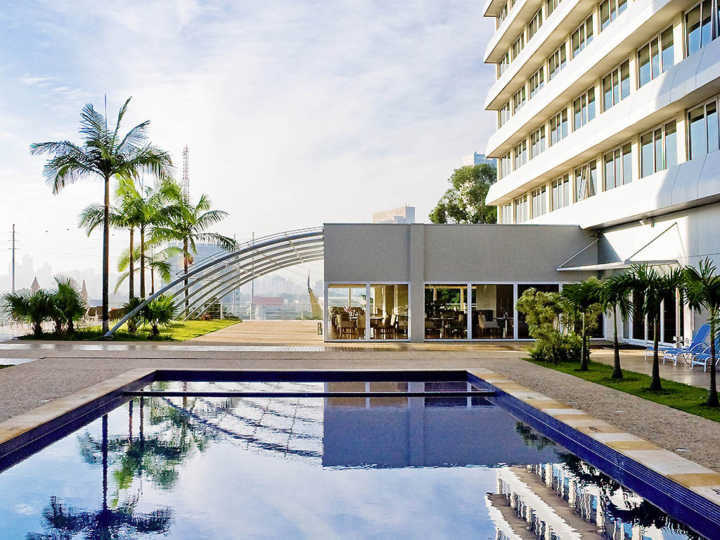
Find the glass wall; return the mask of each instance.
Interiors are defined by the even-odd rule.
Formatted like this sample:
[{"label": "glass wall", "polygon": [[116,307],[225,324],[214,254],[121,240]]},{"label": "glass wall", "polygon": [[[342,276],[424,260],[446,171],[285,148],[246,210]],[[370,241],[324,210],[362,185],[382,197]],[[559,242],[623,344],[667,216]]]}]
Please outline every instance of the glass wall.
[{"label": "glass wall", "polygon": [[386,340],[391,339],[408,339],[409,319],[408,312],[408,284],[370,284],[370,339]]},{"label": "glass wall", "polygon": [[365,339],[367,293],[365,284],[330,284],[328,288],[326,303],[328,311],[328,320],[326,328],[329,333],[327,337],[333,340],[354,340]]},{"label": "glass wall", "polygon": [[[520,284],[518,287],[518,298],[528,289],[532,288],[542,292],[559,292],[559,284]],[[518,339],[530,339],[527,322],[526,323],[524,314],[518,312]]]},{"label": "glass wall", "polygon": [[472,320],[471,333],[472,339],[514,339],[514,307],[513,284],[487,284],[485,285],[471,285],[471,312]]},{"label": "glass wall", "polygon": [[425,289],[425,339],[467,339],[467,285],[426,284]]}]

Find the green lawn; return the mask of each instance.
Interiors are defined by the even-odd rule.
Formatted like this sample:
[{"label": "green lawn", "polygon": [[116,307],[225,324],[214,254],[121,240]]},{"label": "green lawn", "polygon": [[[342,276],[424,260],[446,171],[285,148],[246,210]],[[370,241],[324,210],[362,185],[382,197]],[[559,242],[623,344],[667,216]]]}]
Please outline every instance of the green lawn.
[{"label": "green lawn", "polygon": [[[152,339],[167,341],[183,341],[207,334],[238,323],[238,320],[212,320],[206,321],[192,320],[190,321],[177,321],[165,328],[161,328],[159,338],[151,338],[149,334],[149,328],[140,328],[136,335],[128,333],[125,326],[121,327],[114,335],[113,341],[146,341]],[[17,339],[66,340],[98,340],[103,337],[100,326],[83,329],[70,336],[57,336],[53,334],[44,334],[40,339],[32,335],[21,336]]]},{"label": "green lawn", "polygon": [[578,363],[569,363],[553,364],[525,359],[532,363],[572,375],[594,383],[609,387],[661,404],[715,421],[720,421],[720,408],[711,408],[703,405],[707,397],[707,390],[702,388],[662,379],[663,390],[659,392],[653,392],[649,390],[651,376],[622,369],[624,377],[621,381],[611,380],[612,366],[591,361],[588,372],[578,371]]}]

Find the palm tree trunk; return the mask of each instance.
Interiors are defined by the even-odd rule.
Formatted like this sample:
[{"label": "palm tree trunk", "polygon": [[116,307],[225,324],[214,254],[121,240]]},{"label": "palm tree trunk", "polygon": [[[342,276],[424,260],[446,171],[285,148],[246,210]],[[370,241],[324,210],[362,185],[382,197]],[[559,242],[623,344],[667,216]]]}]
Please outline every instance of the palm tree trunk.
[{"label": "palm tree trunk", "polygon": [[[188,249],[188,242],[187,238],[183,238],[183,259],[184,273],[187,277],[188,267],[188,260],[189,256]],[[187,286],[188,288],[188,279],[189,278],[185,277],[184,282],[185,314],[186,318],[189,314],[189,296]]]},{"label": "palm tree trunk", "polygon": [[582,313],[581,341],[581,360],[580,371],[588,371],[588,357],[587,353],[586,332],[586,318],[585,313]]},{"label": "palm tree trunk", "polygon": [[707,404],[710,406],[717,406],[720,404],[718,398],[716,379],[716,353],[717,355],[715,340],[716,342],[716,325],[717,313],[711,312],[710,327],[710,333],[711,361],[710,386]]},{"label": "palm tree trunk", "polygon": [[104,179],[104,204],[103,227],[103,250],[102,273],[102,331],[104,335],[109,330],[109,235],[110,230],[109,219],[110,197],[110,178],[107,174]]},{"label": "palm tree trunk", "polygon": [[140,228],[140,294],[143,299],[146,297],[145,278],[145,242],[144,238],[145,232],[145,225],[141,223]]},{"label": "palm tree trunk", "polygon": [[615,304],[613,307],[614,337],[614,363],[613,372],[611,376],[612,379],[622,379],[623,377],[620,362],[620,356],[618,335],[617,314],[617,307]]},{"label": "palm tree trunk", "polygon": [[650,390],[655,391],[660,391],[662,388],[659,371],[659,314],[653,318],[653,355],[652,378]]},{"label": "palm tree trunk", "polygon": [[150,267],[151,283],[151,295],[154,295],[154,267],[152,266]]},{"label": "palm tree trunk", "polygon": [[130,231],[129,264],[129,301],[134,297],[134,227],[130,226]]}]

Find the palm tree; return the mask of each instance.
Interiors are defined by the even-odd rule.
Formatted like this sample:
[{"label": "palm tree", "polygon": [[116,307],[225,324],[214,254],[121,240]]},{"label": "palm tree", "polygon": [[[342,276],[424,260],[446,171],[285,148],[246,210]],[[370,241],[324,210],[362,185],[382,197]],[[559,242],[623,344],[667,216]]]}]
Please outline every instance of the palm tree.
[{"label": "palm tree", "polygon": [[716,338],[720,321],[720,276],[716,272],[716,267],[708,257],[699,262],[698,267],[686,266],[683,270],[684,281],[683,294],[691,308],[698,311],[704,308],[709,313],[711,360],[710,385],[707,403],[710,407],[720,405],[718,398],[716,382]]},{"label": "palm tree", "polygon": [[[167,283],[171,278],[171,265],[169,260],[182,254],[182,250],[174,246],[168,246],[158,251],[154,251],[145,255],[146,265],[150,271],[150,295],[154,294],[155,290],[155,275],[156,271],[162,281]],[[130,268],[130,261],[133,259],[137,260],[140,256],[140,248],[136,248],[134,256],[130,256],[129,249],[122,252],[118,261],[118,271],[121,273],[116,284],[115,291],[117,291],[124,281],[129,278],[131,273]],[[140,272],[140,268],[133,268],[134,273]]]},{"label": "palm tree", "polygon": [[105,333],[108,329],[109,257],[110,206],[110,180],[118,175],[136,179],[141,171],[148,171],[160,178],[168,177],[172,162],[168,153],[154,146],[149,142],[146,132],[150,122],[145,121],[130,129],[124,136],[120,136],[121,124],[131,98],[128,98],[119,110],[115,127],[110,130],[105,116],[96,111],[91,104],[86,105],[81,111],[80,133],[84,139],[81,146],[68,141],[61,141],[34,143],[30,147],[32,155],[47,154],[51,156],[47,161],[44,168],[44,175],[52,187],[53,193],[57,194],[68,184],[73,183],[80,179],[92,176],[99,177],[104,183],[103,246],[102,327]]},{"label": "palm tree", "polygon": [[68,333],[74,334],[74,322],[82,317],[86,311],[86,305],[81,295],[72,285],[70,279],[62,279],[56,278],[57,286],[57,290],[53,295],[53,301],[56,308],[61,315],[64,323],[66,324]]},{"label": "palm tree", "polygon": [[[183,267],[185,275],[193,261],[193,256],[197,253],[196,242],[211,243],[229,251],[236,247],[236,242],[232,238],[213,232],[208,232],[209,228],[223,220],[227,215],[225,211],[212,209],[210,199],[204,193],[195,205],[191,203],[183,194],[179,186],[174,182],[174,187],[168,186],[167,196],[170,202],[162,211],[163,217],[163,222],[153,228],[153,241],[178,241],[182,244]],[[187,276],[184,281],[185,289],[185,310],[188,311],[188,281]]]},{"label": "palm tree", "polygon": [[588,370],[589,362],[589,350],[587,342],[588,315],[592,316],[598,308],[600,303],[600,291],[601,287],[600,282],[597,278],[592,277],[582,282],[565,285],[561,294],[571,305],[575,313],[580,316],[581,324],[581,359],[580,370],[584,371]]},{"label": "palm tree", "polygon": [[47,291],[40,289],[31,294],[15,293],[9,293],[3,296],[4,309],[9,314],[11,318],[17,321],[24,321],[28,322],[32,325],[34,337],[40,337],[42,334],[42,323],[53,316],[55,312],[51,296]]},{"label": "palm tree", "polygon": [[666,297],[671,296],[683,285],[683,271],[676,267],[661,274],[655,267],[647,265],[633,265],[629,273],[628,280],[633,293],[634,305],[638,314],[642,316],[647,316],[648,324],[652,323],[653,335],[653,357],[652,378],[650,390],[655,391],[663,390],[659,372],[659,331],[662,300]]},{"label": "palm tree", "polygon": [[624,320],[629,315],[632,305],[630,300],[631,282],[627,274],[617,274],[603,281],[600,293],[600,302],[604,312],[611,310],[613,315],[614,361],[613,371],[611,377],[613,379],[622,379],[623,377],[620,361],[620,352],[618,336],[618,311]]}]

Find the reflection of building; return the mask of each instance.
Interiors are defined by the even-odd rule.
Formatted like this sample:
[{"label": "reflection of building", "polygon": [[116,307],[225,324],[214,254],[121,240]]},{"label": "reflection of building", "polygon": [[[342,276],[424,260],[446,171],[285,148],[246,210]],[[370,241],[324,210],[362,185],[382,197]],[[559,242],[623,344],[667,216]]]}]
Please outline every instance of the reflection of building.
[{"label": "reflection of building", "polygon": [[[533,465],[504,467],[497,470],[497,494],[489,494],[486,500],[492,518],[502,538],[524,538],[528,530],[532,535],[527,538],[560,538],[564,539],[585,538],[608,538],[621,540],[657,540],[689,538],[684,532],[657,527],[667,517],[658,510],[659,520],[648,520],[648,511],[634,511],[647,503],[633,493],[623,489],[590,466],[578,461],[579,470],[573,472],[567,465],[560,463],[548,463]],[[642,519],[649,522],[641,524]]]},{"label": "reflection of building", "polygon": [[[516,427],[517,421],[505,411],[482,398],[462,397],[411,397],[400,396],[389,398],[327,398],[324,414],[323,465],[361,466],[370,464],[381,467],[486,465],[495,467],[497,463],[528,463],[543,459],[554,459],[556,455],[553,446],[539,450],[526,444]],[[335,392],[450,391],[467,391],[472,388],[466,382],[426,383],[422,382],[326,382],[326,390]]]},{"label": "reflection of building", "polygon": [[407,224],[415,222],[415,207],[409,206],[404,206],[397,208],[373,213],[372,220],[373,223],[396,223]]}]

